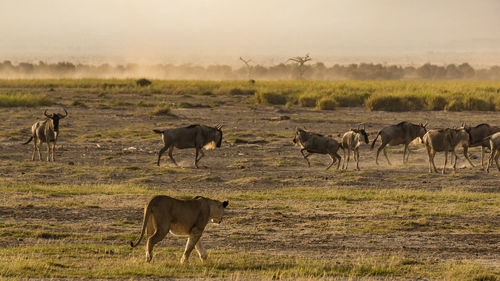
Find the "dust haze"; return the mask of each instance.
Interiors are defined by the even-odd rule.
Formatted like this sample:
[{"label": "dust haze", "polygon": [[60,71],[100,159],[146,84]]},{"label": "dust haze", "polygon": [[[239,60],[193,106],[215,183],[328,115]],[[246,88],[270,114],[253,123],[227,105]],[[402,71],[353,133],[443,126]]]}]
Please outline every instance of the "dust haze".
[{"label": "dust haze", "polygon": [[143,65],[165,64],[180,65],[227,65],[234,68],[242,67],[240,56],[252,59],[254,65],[272,66],[280,64],[291,56],[311,54],[315,62],[322,62],[329,66],[336,64],[373,63],[417,66],[428,62],[436,64],[457,64],[466,62],[475,67],[488,67],[500,64],[500,2],[493,0],[474,1],[452,0],[434,1],[364,0],[262,1],[201,0],[183,1],[137,0],[77,1],[55,0],[3,0],[0,12],[0,61],[37,63],[41,61],[51,63],[65,61],[77,64],[98,65],[108,63],[112,65],[125,65],[131,63]]}]

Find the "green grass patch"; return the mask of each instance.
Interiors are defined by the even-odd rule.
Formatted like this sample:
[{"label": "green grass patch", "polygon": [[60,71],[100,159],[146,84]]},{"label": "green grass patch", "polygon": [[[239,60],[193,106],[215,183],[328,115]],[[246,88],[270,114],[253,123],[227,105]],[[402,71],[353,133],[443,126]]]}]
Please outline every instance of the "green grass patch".
[{"label": "green grass patch", "polygon": [[49,106],[55,103],[45,95],[41,94],[37,94],[37,95],[29,93],[0,93],[0,107],[23,107],[21,106],[28,107]]}]

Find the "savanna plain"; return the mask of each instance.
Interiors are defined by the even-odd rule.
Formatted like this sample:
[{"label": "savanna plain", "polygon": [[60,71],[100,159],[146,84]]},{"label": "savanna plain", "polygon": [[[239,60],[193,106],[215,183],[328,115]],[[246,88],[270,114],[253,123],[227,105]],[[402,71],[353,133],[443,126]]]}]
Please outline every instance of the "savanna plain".
[{"label": "savanna plain", "polygon": [[[425,147],[417,142],[411,145],[410,163],[402,164],[402,146],[387,148],[392,166],[382,157],[375,165],[375,152],[365,143],[360,148],[360,171],[356,171],[352,157],[348,170],[325,170],[330,160],[326,155],[312,155],[310,169],[292,140],[297,126],[339,139],[343,133],[364,123],[371,141],[383,127],[404,121],[429,123],[428,128],[441,128],[484,123],[500,126],[500,82],[315,82],[311,81],[263,82],[152,81],[152,86],[138,87],[133,80],[56,79],[52,80],[0,80],[0,279],[107,279],[116,280],[172,278],[198,278],[240,280],[254,279],[407,280],[498,280],[500,273],[500,174],[494,166],[488,174],[481,169],[480,148],[470,148],[475,167],[471,167],[459,152],[457,173],[429,174]],[[210,257],[202,263],[194,251],[187,265],[179,263],[186,239],[169,235],[155,247],[152,263],[145,262],[144,241],[136,248],[131,249],[129,243],[140,235],[144,204],[156,193],[185,199],[198,195],[230,202],[221,225],[209,224],[201,238]],[[223,125],[223,146],[206,152],[198,170],[194,168],[194,149],[174,150],[177,167],[164,154],[160,167],[156,166],[157,154],[162,145],[160,136],[151,130],[186,126],[192,124]],[[32,144],[22,145],[30,136],[31,124],[44,118],[43,111],[63,113],[63,106],[69,115],[60,121],[55,162],[31,161]],[[435,164],[442,166],[444,156],[438,153]],[[46,158],[46,149],[43,145],[41,157]]]}]

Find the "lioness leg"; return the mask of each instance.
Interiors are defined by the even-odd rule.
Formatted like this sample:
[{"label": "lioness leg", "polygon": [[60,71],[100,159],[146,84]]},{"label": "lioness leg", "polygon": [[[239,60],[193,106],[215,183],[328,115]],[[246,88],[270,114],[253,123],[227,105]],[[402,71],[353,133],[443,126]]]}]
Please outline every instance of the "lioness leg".
[{"label": "lioness leg", "polygon": [[149,235],[151,233],[153,229],[155,229],[155,233],[148,237],[146,245],[146,257],[148,263],[152,260],[152,252],[154,245],[161,241],[166,235],[169,231],[169,224],[167,223],[165,227],[166,228],[158,227],[158,226],[154,219],[150,219],[150,221],[147,226],[147,230]]},{"label": "lioness leg", "polygon": [[191,233],[187,241],[186,245],[185,250],[182,257],[180,261],[181,264],[185,263],[188,259],[193,249],[198,242],[201,236],[202,232],[201,230],[200,230],[196,227],[194,227],[191,231]]},{"label": "lioness leg", "polygon": [[205,249],[204,249],[202,244],[200,240],[199,239],[195,246],[196,251],[197,251],[199,256],[202,261],[206,260],[208,256],[208,254]]}]

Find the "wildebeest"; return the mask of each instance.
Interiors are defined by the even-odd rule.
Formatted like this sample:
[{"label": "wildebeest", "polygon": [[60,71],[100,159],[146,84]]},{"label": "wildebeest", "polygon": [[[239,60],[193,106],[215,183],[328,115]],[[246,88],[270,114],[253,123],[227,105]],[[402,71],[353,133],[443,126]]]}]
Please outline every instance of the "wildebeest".
[{"label": "wildebeest", "polygon": [[[55,161],[55,149],[57,138],[59,134],[59,120],[64,118],[68,115],[67,111],[63,107],[65,114],[63,115],[58,113],[48,114],[46,109],[44,113],[47,119],[37,122],[32,125],[31,131],[32,135],[29,140],[22,144],[27,144],[33,140],[33,147],[32,160],[35,160],[35,152],[38,151],[39,160],[41,160],[41,156],[40,147],[43,143],[47,143],[47,161]],[[52,149],[50,143],[52,142]]]},{"label": "wildebeest", "polygon": [[153,83],[149,80],[144,78],[142,78],[136,81],[136,83],[137,86],[143,87],[151,85]]},{"label": "wildebeest", "polygon": [[469,147],[474,147],[481,146],[481,164],[484,170],[485,166],[484,161],[485,148],[490,148],[490,143],[487,137],[495,133],[500,132],[500,127],[491,126],[485,123],[483,123],[473,127],[468,126],[463,123],[463,126],[469,133],[471,137],[471,141],[470,142]]},{"label": "wildebeest", "polygon": [[417,137],[421,139],[425,134],[427,132],[426,128],[427,124],[419,124],[419,125],[404,121],[397,124],[386,127],[379,131],[377,135],[373,141],[371,145],[371,149],[373,149],[376,141],[380,135],[382,143],[377,150],[376,157],[376,164],[378,164],[378,159],[380,151],[383,150],[384,155],[389,165],[391,164],[386,152],[386,146],[388,145],[392,146],[397,145],[404,144],[403,163],[408,162],[410,151],[407,146]]},{"label": "wildebeest", "polygon": [[492,164],[494,159],[498,170],[500,171],[500,166],[498,160],[500,156],[500,132],[498,132],[488,137],[487,139],[490,145],[490,154],[487,165],[486,171],[489,172],[489,168]]},{"label": "wildebeest", "polygon": [[180,149],[191,148],[195,148],[196,152],[194,165],[198,169],[198,162],[204,155],[202,148],[211,149],[221,146],[222,138],[223,134],[221,129],[223,125],[218,125],[215,127],[211,127],[203,125],[195,124],[185,127],[163,130],[153,130],[155,133],[162,134],[162,139],[164,146],[159,152],[157,163],[158,167],[160,164],[160,159],[162,154],[168,149],[168,154],[173,163],[177,166],[177,164],[172,155],[174,147]]},{"label": "wildebeest", "polygon": [[[293,142],[301,147],[301,153],[307,162],[310,168],[310,163],[308,159],[310,155],[315,153],[320,154],[328,154],[332,161],[326,169],[327,171],[337,160],[337,170],[340,166],[341,156],[337,152],[341,146],[337,141],[328,137],[316,133],[308,132],[302,129],[297,128]],[[308,154],[303,153],[307,152]]]},{"label": "wildebeest", "polygon": [[456,172],[456,166],[457,160],[456,149],[462,145],[465,158],[467,159],[472,167],[474,167],[468,155],[468,146],[470,142],[470,135],[463,127],[456,129],[449,129],[451,128],[436,130],[429,130],[423,137],[423,141],[427,149],[429,160],[429,172],[433,173],[432,172],[432,167],[437,174],[437,170],[434,161],[434,159],[436,152],[445,152],[445,158],[442,172],[444,175],[445,171],[448,157],[448,152],[451,152],[454,157],[454,163],[453,168]]},{"label": "wildebeest", "polygon": [[[369,143],[368,136],[365,130],[365,124],[361,130],[359,125],[357,129],[352,129],[344,134],[342,140],[342,145],[344,152],[344,161],[342,167],[344,169],[344,165],[347,170],[349,161],[351,149],[353,152],[353,157],[356,162],[356,169],[360,171],[359,164],[359,147],[362,142]],[[346,156],[347,153],[347,158]]]}]

